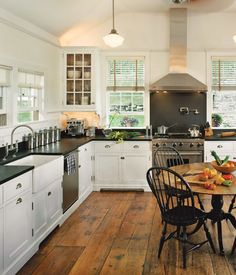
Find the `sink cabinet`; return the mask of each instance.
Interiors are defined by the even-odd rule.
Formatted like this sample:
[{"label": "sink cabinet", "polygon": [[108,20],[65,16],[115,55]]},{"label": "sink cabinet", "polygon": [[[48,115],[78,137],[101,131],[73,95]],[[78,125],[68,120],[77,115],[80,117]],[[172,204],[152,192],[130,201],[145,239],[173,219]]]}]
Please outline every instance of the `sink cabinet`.
[{"label": "sink cabinet", "polygon": [[151,167],[151,142],[147,141],[126,141],[120,144],[116,144],[116,142],[112,141],[96,141],[95,144],[95,190],[99,190],[102,188],[106,188],[110,189],[114,188],[129,189],[142,189],[146,191],[150,190],[146,181],[146,174],[147,170]]},{"label": "sink cabinet", "polygon": [[89,195],[92,192],[93,188],[93,164],[92,151],[93,143],[89,143],[79,147],[78,151],[79,175],[79,202],[82,203]]},{"label": "sink cabinet", "polygon": [[54,223],[62,214],[62,188],[61,184],[63,179],[58,179],[39,192],[33,195],[33,231],[34,239],[43,239],[47,235],[50,228]]}]

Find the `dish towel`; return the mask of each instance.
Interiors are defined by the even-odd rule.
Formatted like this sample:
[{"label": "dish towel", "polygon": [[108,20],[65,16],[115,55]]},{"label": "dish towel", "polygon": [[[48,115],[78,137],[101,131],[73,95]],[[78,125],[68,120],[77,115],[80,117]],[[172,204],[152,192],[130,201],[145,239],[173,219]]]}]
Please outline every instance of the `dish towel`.
[{"label": "dish towel", "polygon": [[64,164],[65,172],[69,175],[76,173],[76,158],[75,153],[73,154],[71,154],[66,157],[64,161]]}]

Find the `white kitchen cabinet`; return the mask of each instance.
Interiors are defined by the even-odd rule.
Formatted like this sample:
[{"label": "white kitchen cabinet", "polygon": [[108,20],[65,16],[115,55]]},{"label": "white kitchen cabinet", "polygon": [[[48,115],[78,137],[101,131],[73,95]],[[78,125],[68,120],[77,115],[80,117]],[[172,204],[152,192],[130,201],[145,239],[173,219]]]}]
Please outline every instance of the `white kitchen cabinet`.
[{"label": "white kitchen cabinet", "polygon": [[53,223],[62,215],[62,188],[61,184],[62,182],[62,177],[53,182],[44,189],[37,193],[33,194],[33,227],[34,239],[43,238],[49,233],[48,230]]},{"label": "white kitchen cabinet", "polygon": [[93,144],[92,143],[88,143],[78,148],[78,156],[79,162],[78,160],[79,168],[79,200],[81,204],[88,196],[92,191],[93,189],[93,159],[92,148]]},{"label": "white kitchen cabinet", "polygon": [[98,65],[99,61],[98,54],[98,49],[92,48],[78,48],[64,48],[64,88],[65,94],[64,99],[66,109],[70,110],[70,111],[74,109],[82,111],[87,111],[96,110],[96,93],[98,92],[99,74]]},{"label": "white kitchen cabinet", "polygon": [[99,190],[102,188],[111,188],[134,189],[142,189],[148,192],[149,188],[146,180],[146,174],[147,170],[151,167],[151,142],[147,141],[126,141],[120,144],[116,144],[115,142],[111,141],[96,141],[95,144],[95,185],[94,183],[95,190]]},{"label": "white kitchen cabinet", "polygon": [[8,268],[25,250],[29,247],[32,241],[32,192],[31,190],[27,192],[16,197],[5,205],[4,214],[4,269]]},{"label": "white kitchen cabinet", "polygon": [[214,157],[211,156],[211,151],[215,151],[219,156],[220,158],[224,159],[226,155],[230,155],[229,156],[231,160],[236,160],[236,141],[205,141],[204,146],[204,159],[207,163],[208,162],[215,160]]}]

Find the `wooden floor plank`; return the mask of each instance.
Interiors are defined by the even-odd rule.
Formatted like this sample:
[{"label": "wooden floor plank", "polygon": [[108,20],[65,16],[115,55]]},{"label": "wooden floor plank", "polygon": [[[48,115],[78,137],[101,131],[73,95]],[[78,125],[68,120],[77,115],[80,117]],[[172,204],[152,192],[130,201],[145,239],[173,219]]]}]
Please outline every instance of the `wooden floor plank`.
[{"label": "wooden floor plank", "polygon": [[[173,239],[165,243],[160,259],[157,258],[157,252],[162,229],[162,223],[159,209],[154,196],[150,193],[126,192],[93,192],[86,200],[68,219],[61,227],[56,229],[40,246],[39,250],[18,273],[18,275],[55,274],[107,275],[111,274],[138,275],[189,275],[231,275],[236,274],[236,254],[230,255],[235,233],[235,229],[226,221],[222,222],[225,256],[213,254],[208,244],[195,251],[188,254],[186,271],[182,267],[182,252],[180,243]],[[213,238],[216,248],[218,249],[216,226],[209,221],[207,223]],[[203,196],[202,200],[207,211],[211,209],[210,196]],[[192,239],[197,242],[205,238],[204,230],[200,230]],[[225,199],[224,209],[228,209],[231,197]],[[169,226],[168,233],[173,228]]]}]

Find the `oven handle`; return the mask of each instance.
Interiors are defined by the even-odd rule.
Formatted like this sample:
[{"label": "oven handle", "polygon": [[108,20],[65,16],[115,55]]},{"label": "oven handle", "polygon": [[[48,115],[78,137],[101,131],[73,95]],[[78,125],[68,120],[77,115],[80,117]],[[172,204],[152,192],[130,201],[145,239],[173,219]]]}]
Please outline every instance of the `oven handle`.
[{"label": "oven handle", "polygon": [[200,152],[179,152],[181,156],[189,156],[187,155],[192,156],[200,156],[204,153]]}]

